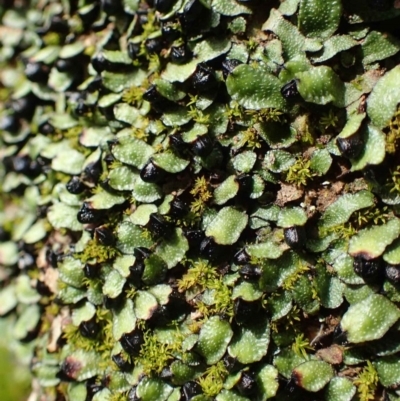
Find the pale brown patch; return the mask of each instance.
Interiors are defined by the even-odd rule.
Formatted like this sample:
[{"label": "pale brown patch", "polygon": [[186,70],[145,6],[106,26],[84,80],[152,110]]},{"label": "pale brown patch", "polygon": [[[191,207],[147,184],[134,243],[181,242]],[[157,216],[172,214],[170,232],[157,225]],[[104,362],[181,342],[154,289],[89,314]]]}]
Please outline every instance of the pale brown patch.
[{"label": "pale brown patch", "polygon": [[317,351],[316,355],[322,359],[323,360],[333,365],[342,363],[343,359],[343,348],[336,344],[335,344],[331,346],[330,347],[321,349]]},{"label": "pale brown patch", "polygon": [[303,194],[304,194],[304,190],[299,188],[294,185],[290,185],[283,183],[281,183],[281,187],[277,194],[276,203],[277,205],[281,207],[285,205],[285,204],[299,199],[302,198]]},{"label": "pale brown patch", "polygon": [[344,182],[340,181],[335,181],[332,185],[328,185],[324,187],[318,192],[318,196],[316,202],[317,211],[324,212],[328,206],[334,202],[342,191],[344,187]]}]

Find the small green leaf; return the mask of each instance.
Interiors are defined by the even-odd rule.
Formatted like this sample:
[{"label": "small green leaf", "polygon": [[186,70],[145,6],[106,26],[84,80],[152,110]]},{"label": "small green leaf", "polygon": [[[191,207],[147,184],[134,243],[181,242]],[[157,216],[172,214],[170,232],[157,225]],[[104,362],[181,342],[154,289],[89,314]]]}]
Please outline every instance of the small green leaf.
[{"label": "small green leaf", "polygon": [[81,173],[83,164],[85,160],[85,156],[81,153],[74,149],[69,148],[62,151],[55,156],[52,161],[51,165],[53,170],[62,172],[67,174],[76,175]]},{"label": "small green leaf", "polygon": [[116,247],[124,254],[133,254],[136,247],[142,247],[149,248],[153,245],[153,241],[149,238],[143,235],[143,229],[140,227],[129,222],[122,222],[117,228],[117,243]]},{"label": "small green leaf", "polygon": [[115,341],[119,341],[123,334],[132,332],[135,328],[136,324],[136,316],[134,312],[134,305],[132,299],[126,299],[121,308],[113,310],[113,336]]},{"label": "small green leaf", "polygon": [[132,195],[137,201],[145,203],[151,203],[161,198],[162,194],[161,188],[157,185],[153,183],[144,182],[140,177],[137,177],[134,187],[132,191]]},{"label": "small green leaf", "polygon": [[392,355],[390,356],[384,357],[380,359],[373,363],[373,367],[374,366],[378,373],[379,380],[384,387],[391,388],[396,388],[400,383],[400,361],[397,355]]},{"label": "small green leaf", "polygon": [[395,265],[400,264],[400,239],[396,239],[392,244],[388,246],[384,254],[383,253],[383,258],[387,263]]},{"label": "small green leaf", "polygon": [[232,338],[233,332],[229,323],[220,319],[218,316],[213,316],[204,323],[201,329],[197,346],[199,353],[205,358],[207,365],[212,365],[219,361],[225,353],[227,347]]},{"label": "small green leaf", "polygon": [[379,257],[392,242],[400,236],[400,219],[393,219],[380,226],[374,226],[361,230],[354,236],[350,239],[349,246],[349,254],[352,256],[363,255],[365,258],[370,259]]},{"label": "small green leaf", "polygon": [[374,197],[372,193],[366,190],[362,190],[354,194],[345,194],[340,197],[326,209],[319,222],[319,226],[327,228],[346,223],[349,219],[352,213],[358,210],[369,207],[373,206],[374,202]]},{"label": "small green leaf", "polygon": [[285,207],[287,208],[282,208],[278,216],[277,226],[285,228],[296,226],[303,226],[307,221],[307,216],[305,210],[300,207]]},{"label": "small green leaf", "polygon": [[351,401],[356,393],[356,388],[349,379],[342,377],[334,377],[329,383],[327,387],[325,388],[324,393],[326,401]]},{"label": "small green leaf", "polygon": [[332,0],[327,3],[325,0],[300,0],[300,7],[298,17],[299,28],[306,36],[321,39],[328,39],[338,28],[342,13],[342,5],[340,0]]},{"label": "small green leaf", "polygon": [[94,195],[86,200],[90,207],[97,210],[101,209],[102,210],[109,209],[116,205],[119,205],[125,202],[125,197],[120,195],[103,190],[103,191],[99,192]]},{"label": "small green leaf", "polygon": [[397,106],[400,102],[400,88],[398,84],[400,77],[400,66],[396,66],[381,77],[374,87],[368,98],[367,105],[367,112],[372,122],[377,128],[381,129],[387,125],[397,109]]},{"label": "small green leaf", "polygon": [[332,102],[333,105],[340,107],[344,106],[344,100],[345,88],[344,84],[335,72],[329,66],[320,66],[318,67],[314,67],[307,71],[297,73],[296,77],[298,80],[297,87],[300,94],[305,101],[322,105]]},{"label": "small green leaf", "polygon": [[312,153],[310,161],[310,169],[315,172],[320,176],[321,176],[327,173],[332,163],[332,159],[329,153],[326,149],[317,149]]},{"label": "small green leaf", "polygon": [[189,165],[189,161],[181,158],[177,156],[171,152],[165,152],[154,155],[152,158],[156,165],[168,172],[174,174],[178,173],[182,171]]},{"label": "small green leaf", "polygon": [[286,151],[280,150],[271,150],[266,153],[263,163],[263,167],[264,167],[275,173],[280,173],[288,170],[291,166],[295,164],[296,160],[294,156],[290,153]]},{"label": "small green leaf", "polygon": [[59,276],[60,280],[69,285],[79,288],[84,286],[84,275],[83,266],[80,260],[76,259],[71,256],[66,256],[58,265]]},{"label": "small green leaf", "polygon": [[314,63],[321,63],[325,61],[330,59],[340,52],[348,50],[359,44],[349,35],[334,35],[324,42],[324,46],[322,51],[318,52],[316,56],[312,57],[311,58]]},{"label": "small green leaf", "polygon": [[217,214],[208,226],[205,233],[209,237],[213,237],[216,243],[222,245],[230,245],[235,243],[246,226],[248,221],[248,215],[232,207],[223,207]]},{"label": "small green leaf", "polygon": [[314,360],[305,362],[298,366],[293,370],[292,375],[297,385],[306,390],[312,392],[316,392],[321,390],[334,376],[334,372],[332,366],[326,362],[322,361]]},{"label": "small green leaf", "polygon": [[185,236],[184,236],[181,228],[175,228],[173,232],[169,237],[164,239],[156,248],[155,253],[163,259],[166,263],[169,269],[175,267],[184,257],[189,248],[188,242]]},{"label": "small green leaf", "polygon": [[141,168],[145,165],[154,152],[153,148],[145,142],[136,138],[128,137],[126,138],[121,138],[119,142],[112,147],[111,151],[114,157],[118,160],[122,162],[136,167]]},{"label": "small green leaf", "polygon": [[157,300],[153,295],[146,291],[141,291],[141,290],[136,293],[134,300],[134,312],[135,316],[139,319],[145,320],[149,319],[157,308],[158,304]]},{"label": "small green leaf", "polygon": [[19,316],[13,328],[13,337],[18,340],[23,340],[31,333],[35,330],[40,320],[41,316],[40,308],[38,304],[33,304],[26,307]]},{"label": "small green leaf", "polygon": [[226,83],[228,92],[232,99],[237,101],[242,106],[248,109],[253,109],[258,110],[264,108],[286,109],[286,102],[280,93],[281,85],[280,80],[268,72],[269,71],[260,65],[254,66],[244,64],[238,66],[228,77]]},{"label": "small green leaf", "polygon": [[226,203],[230,199],[234,198],[239,190],[239,184],[236,180],[236,175],[231,175],[220,184],[214,191],[213,197],[214,203],[218,205],[222,205]]},{"label": "small green leaf", "polygon": [[114,299],[120,295],[122,293],[126,280],[117,270],[112,270],[106,275],[105,280],[105,282],[103,286],[103,294],[108,297]]},{"label": "small green leaf", "polygon": [[173,389],[172,387],[162,381],[161,379],[144,377],[140,382],[137,387],[136,391],[136,395],[143,401],[166,401],[170,394],[172,393]]},{"label": "small green leaf", "polygon": [[246,364],[256,362],[262,359],[262,357],[266,355],[270,339],[270,330],[268,321],[267,320],[261,321],[255,324],[240,327],[238,332],[234,337],[228,349],[229,354],[235,358],[241,363]]},{"label": "small green leaf", "polygon": [[264,401],[275,396],[277,392],[279,386],[278,379],[278,370],[274,366],[270,365],[265,365],[257,372],[256,377],[256,383],[257,381],[259,391],[261,395],[260,401]]},{"label": "small green leaf", "polygon": [[372,294],[361,302],[351,305],[341,320],[341,328],[346,334],[348,341],[352,343],[360,343],[380,339],[400,317],[400,310],[384,296],[377,294]]},{"label": "small green leaf", "polygon": [[234,392],[229,390],[223,389],[217,396],[215,399],[217,401],[249,401],[249,398],[244,397]]},{"label": "small green leaf", "polygon": [[361,47],[363,55],[363,64],[366,65],[371,64],[379,60],[383,60],[396,54],[400,49],[400,42],[393,36],[386,32],[384,34],[380,32],[376,31],[371,31],[363,41]]},{"label": "small green leaf", "polygon": [[245,4],[236,2],[235,0],[213,0],[212,3],[212,7],[214,10],[222,15],[229,16],[236,16],[242,14],[251,14],[251,11]]}]

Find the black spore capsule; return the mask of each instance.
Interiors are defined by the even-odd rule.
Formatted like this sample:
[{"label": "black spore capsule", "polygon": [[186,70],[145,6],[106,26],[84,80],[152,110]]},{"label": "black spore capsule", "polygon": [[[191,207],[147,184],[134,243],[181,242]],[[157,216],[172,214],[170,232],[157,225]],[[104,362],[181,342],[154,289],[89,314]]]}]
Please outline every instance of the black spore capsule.
[{"label": "black spore capsule", "polygon": [[92,279],[98,277],[101,269],[100,265],[96,264],[94,264],[86,263],[84,266],[84,273],[86,277]]},{"label": "black spore capsule", "polygon": [[140,172],[140,176],[143,181],[151,183],[158,183],[164,179],[166,175],[166,172],[155,164],[153,161],[149,161],[141,170]]},{"label": "black spore capsule", "polygon": [[175,133],[170,135],[169,136],[169,142],[171,147],[178,153],[183,153],[186,149],[188,144],[185,142],[184,142],[180,133]]},{"label": "black spore capsule", "polygon": [[235,59],[225,59],[222,63],[222,70],[224,78],[226,79],[228,75],[232,73],[233,71],[238,65],[243,64],[243,62],[239,60]]},{"label": "black spore capsule", "polygon": [[39,132],[45,135],[49,135],[54,133],[55,131],[54,126],[52,125],[47,121],[46,121],[39,125]]},{"label": "black spore capsule", "polygon": [[145,42],[145,47],[148,53],[150,54],[154,53],[159,54],[163,48],[163,46],[162,41],[158,38],[155,38],[151,39],[147,39]]},{"label": "black spore capsule", "polygon": [[240,370],[243,366],[237,359],[237,358],[231,356],[227,353],[226,353],[222,360],[225,367],[228,371],[230,373],[234,373]]},{"label": "black spore capsule", "polygon": [[73,176],[68,182],[66,185],[66,187],[67,191],[71,193],[76,195],[81,193],[84,191],[85,187],[85,186],[78,176]]},{"label": "black spore capsule", "polygon": [[189,209],[186,203],[182,200],[178,198],[174,198],[170,204],[170,215],[175,218],[181,218],[187,214],[189,210]]},{"label": "black spore capsule", "polygon": [[22,97],[18,99],[13,100],[11,104],[11,107],[15,114],[20,117],[27,119],[31,118],[35,110],[35,104],[36,106],[35,97],[31,95],[27,95],[29,96]]},{"label": "black spore capsule", "polygon": [[12,114],[8,114],[10,115],[5,115],[1,117],[0,122],[0,130],[8,131],[9,132],[13,134],[17,132],[19,130],[20,124],[20,123],[16,115]]},{"label": "black spore capsule", "polygon": [[306,235],[304,227],[296,226],[288,228],[284,228],[284,238],[287,245],[291,248],[296,250],[300,250],[304,247],[306,240]]},{"label": "black spore capsule", "polygon": [[177,46],[172,46],[170,50],[170,57],[172,62],[176,64],[182,64],[186,62],[191,58],[192,54],[192,53],[188,47],[184,44],[183,45]]},{"label": "black spore capsule", "polygon": [[66,72],[70,72],[74,71],[77,67],[76,60],[72,59],[74,58],[70,58],[68,59],[58,59],[55,64],[56,69],[60,72],[64,73]]},{"label": "black spore capsule", "polygon": [[387,265],[385,268],[385,275],[388,280],[396,284],[399,284],[400,282],[400,265]]},{"label": "black spore capsule", "polygon": [[171,230],[171,225],[160,215],[156,213],[151,213],[153,214],[150,214],[149,222],[147,223],[146,227],[152,234],[154,236],[158,238],[161,237],[165,238],[170,234]]},{"label": "black spore capsule", "polygon": [[25,77],[32,82],[39,83],[43,83],[47,81],[48,76],[49,72],[49,68],[44,64],[37,62],[28,62],[25,67]]},{"label": "black spore capsule", "polygon": [[128,55],[131,60],[136,60],[140,52],[140,43],[137,43],[129,42],[127,48]]},{"label": "black spore capsule", "polygon": [[123,334],[121,338],[120,342],[124,350],[130,355],[137,356],[139,353],[141,346],[144,342],[144,336],[142,331],[136,329],[132,331],[133,332]]},{"label": "black spore capsule", "polygon": [[171,21],[166,21],[168,22],[162,22],[161,26],[161,30],[162,36],[163,37],[165,41],[169,42],[173,43],[172,42],[180,37],[181,33],[177,26],[177,24]]},{"label": "black spore capsule", "polygon": [[286,84],[281,88],[281,92],[282,96],[286,99],[291,99],[295,98],[300,95],[299,94],[297,87],[297,83],[296,80],[292,80]]},{"label": "black spore capsule", "polygon": [[126,372],[131,370],[133,366],[132,366],[131,362],[123,357],[121,353],[119,354],[113,355],[112,358],[113,361],[121,371]]},{"label": "black spore capsule", "polygon": [[209,135],[205,134],[198,137],[191,143],[191,149],[193,153],[201,157],[205,157],[209,155],[212,152],[213,148],[213,141]]},{"label": "black spore capsule", "polygon": [[374,283],[383,273],[382,264],[381,260],[379,258],[375,259],[367,259],[361,256],[355,256],[353,263],[354,272],[358,275],[362,277],[366,282]]},{"label": "black spore capsule", "polygon": [[154,0],[154,6],[156,10],[162,13],[166,13],[167,12],[171,9],[175,2],[175,0]]},{"label": "black spore capsule", "polygon": [[214,242],[214,240],[210,237],[205,237],[202,241],[200,245],[200,254],[205,258],[212,261],[215,261],[220,259],[222,255],[222,248]]},{"label": "black spore capsule", "polygon": [[90,208],[86,202],[84,202],[82,206],[77,215],[77,218],[80,223],[84,224],[91,223],[95,223],[102,219],[102,212],[98,210]]},{"label": "black spore capsule", "polygon": [[113,233],[111,229],[106,226],[99,226],[101,227],[96,227],[94,231],[94,235],[97,241],[103,245],[112,246],[115,242],[115,238]]},{"label": "black spore capsule", "polygon": [[193,381],[188,381],[190,382],[186,382],[182,387],[182,390],[184,398],[185,401],[189,401],[194,397],[197,395],[202,393],[202,391],[201,387],[197,382]]},{"label": "black spore capsule", "polygon": [[239,187],[238,196],[244,198],[248,198],[252,192],[253,190],[253,186],[254,184],[252,176],[247,174],[242,174],[242,175],[235,177],[235,181],[239,184]]},{"label": "black spore capsule", "polygon": [[243,373],[242,371],[241,377],[239,381],[236,385],[236,387],[241,395],[246,396],[248,396],[254,394],[257,390],[257,384],[253,374],[249,372],[244,371]]},{"label": "black spore capsule", "polygon": [[246,264],[241,267],[239,271],[240,276],[245,280],[250,281],[254,280],[258,280],[261,276],[261,270],[258,266],[250,264]]},{"label": "black spore capsule", "polygon": [[84,178],[92,183],[97,183],[99,179],[102,172],[102,163],[100,158],[96,161],[88,164],[85,168],[83,172]]},{"label": "black spore capsule", "polygon": [[259,302],[250,302],[246,301],[241,298],[237,298],[234,302],[234,314],[236,322],[240,324],[246,323],[252,321],[256,317],[260,310],[260,306]]},{"label": "black spore capsule", "polygon": [[205,237],[204,231],[200,230],[198,230],[188,229],[183,232],[185,236],[188,241],[190,249],[199,249],[201,244]]},{"label": "black spore capsule", "polygon": [[108,15],[115,15],[123,11],[122,4],[121,0],[101,0],[101,5],[104,12]]},{"label": "black spore capsule", "polygon": [[200,92],[205,92],[214,89],[217,84],[217,81],[214,73],[211,67],[204,63],[197,64],[196,70],[192,76],[192,82],[194,89]]},{"label": "black spore capsule", "polygon": [[82,322],[79,326],[79,330],[82,336],[89,338],[93,338],[96,337],[100,329],[100,326],[95,317],[87,321]]},{"label": "black spore capsule", "polygon": [[250,255],[249,255],[245,249],[242,249],[235,253],[235,254],[233,258],[234,263],[237,265],[245,265],[249,263],[251,259]]},{"label": "black spore capsule", "polygon": [[360,134],[357,133],[349,137],[343,138],[339,137],[336,139],[337,145],[341,154],[345,157],[350,159],[354,159],[358,157],[361,153],[364,147],[364,143],[362,139]]}]

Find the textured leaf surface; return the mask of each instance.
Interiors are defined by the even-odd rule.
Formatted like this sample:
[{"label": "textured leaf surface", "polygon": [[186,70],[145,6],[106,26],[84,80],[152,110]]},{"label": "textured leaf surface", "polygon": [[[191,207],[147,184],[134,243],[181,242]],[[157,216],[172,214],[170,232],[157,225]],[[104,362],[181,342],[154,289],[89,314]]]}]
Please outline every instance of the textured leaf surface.
[{"label": "textured leaf surface", "polygon": [[364,300],[351,306],[344,315],[341,322],[342,330],[346,332],[347,338],[349,342],[358,343],[380,339],[400,317],[400,310],[391,302],[385,297],[374,293]]},{"label": "textured leaf surface", "polygon": [[248,215],[244,213],[239,211],[232,207],[223,207],[218,213],[208,226],[206,230],[206,236],[213,237],[216,243],[223,245],[230,245],[236,242],[247,224],[248,219]]},{"label": "textured leaf surface", "polygon": [[368,259],[378,257],[384,252],[385,248],[393,242],[400,234],[400,220],[396,219],[392,219],[385,224],[364,229],[359,231],[358,234],[351,238],[349,245],[349,254],[353,256],[362,255]]},{"label": "textured leaf surface", "polygon": [[228,349],[229,354],[234,357],[240,362],[246,364],[258,361],[265,355],[266,355],[270,339],[270,331],[268,321],[262,321],[257,324],[245,327],[240,327],[238,334],[233,339],[231,344]]},{"label": "textured leaf surface", "polygon": [[306,36],[313,37],[320,39],[327,39],[338,29],[342,11],[342,5],[340,0],[332,0],[328,2],[321,0],[300,0],[299,19],[299,28]]},{"label": "textured leaf surface", "polygon": [[312,392],[316,392],[322,389],[331,379],[334,375],[334,371],[331,365],[323,361],[316,361],[308,361],[296,367],[293,371],[292,375],[294,376],[296,384],[308,391]]},{"label": "textured leaf surface", "polygon": [[269,107],[272,108],[283,109],[286,107],[286,103],[280,92],[281,84],[278,78],[269,73],[268,70],[261,66],[252,66],[243,64],[237,67],[228,77],[226,83],[229,95],[243,107],[256,110]]},{"label": "textured leaf surface", "polygon": [[341,377],[334,377],[329,383],[325,390],[324,394],[327,401],[351,401],[356,392],[356,388],[351,381],[345,378]]}]

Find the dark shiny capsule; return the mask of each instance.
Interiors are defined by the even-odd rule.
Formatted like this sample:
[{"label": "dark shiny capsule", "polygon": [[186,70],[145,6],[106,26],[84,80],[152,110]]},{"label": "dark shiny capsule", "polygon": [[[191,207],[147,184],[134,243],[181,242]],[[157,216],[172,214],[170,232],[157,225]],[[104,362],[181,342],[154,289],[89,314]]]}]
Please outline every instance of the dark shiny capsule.
[{"label": "dark shiny capsule", "polygon": [[102,0],[100,1],[103,11],[108,15],[116,15],[123,11],[122,4],[121,0]]},{"label": "dark shiny capsule", "polygon": [[284,238],[287,245],[291,248],[296,250],[300,250],[304,247],[306,240],[306,235],[305,230],[303,227],[297,226],[293,226],[295,227],[285,228],[284,231]]},{"label": "dark shiny capsule", "polygon": [[100,266],[96,264],[92,264],[86,263],[84,266],[84,273],[87,278],[93,279],[99,276],[100,272]]},{"label": "dark shiny capsule", "polygon": [[150,216],[149,221],[146,226],[146,227],[151,233],[151,234],[157,238],[165,238],[170,234],[171,230],[171,226],[161,215],[154,213],[153,212]]},{"label": "dark shiny capsule", "polygon": [[111,229],[106,226],[99,226],[101,227],[96,227],[94,231],[94,235],[97,241],[103,245],[112,246],[115,242],[115,238],[113,233]]},{"label": "dark shiny capsule", "polygon": [[184,398],[185,401],[189,401],[194,397],[202,393],[202,391],[201,387],[197,382],[193,381],[187,381],[182,387],[182,391]]},{"label": "dark shiny capsule", "polygon": [[13,166],[13,170],[17,173],[25,174],[29,173],[30,167],[32,161],[30,157],[27,155],[23,155],[25,156],[17,156],[13,157],[12,162]]},{"label": "dark shiny capsule", "polygon": [[167,12],[171,9],[175,2],[175,0],[154,0],[154,6],[156,10],[162,13],[166,13]]},{"label": "dark shiny capsule", "polygon": [[153,183],[158,183],[164,179],[166,175],[166,172],[151,161],[150,161],[141,169],[140,174],[141,179],[146,182]]},{"label": "dark shiny capsule", "polygon": [[249,197],[253,190],[253,179],[251,175],[244,174],[242,175],[235,177],[235,181],[239,184],[239,188],[238,195],[244,197]]},{"label": "dark shiny capsule", "polygon": [[260,309],[260,304],[257,302],[248,302],[238,297],[234,302],[234,314],[236,322],[239,324],[247,323],[253,321],[259,313]]},{"label": "dark shiny capsule", "polygon": [[151,251],[147,248],[143,247],[137,247],[135,248],[134,249],[134,255],[137,261],[143,261],[151,255]]},{"label": "dark shiny capsule", "polygon": [[181,34],[175,23],[171,22],[163,22],[161,26],[161,30],[162,36],[166,42],[171,42],[171,43],[175,40],[179,38]]},{"label": "dark shiny capsule", "polygon": [[236,387],[241,395],[245,396],[249,396],[253,394],[257,391],[257,384],[253,374],[252,373],[243,371],[245,372],[242,372],[241,377],[239,381],[236,385]]},{"label": "dark shiny capsule", "polygon": [[132,60],[136,60],[140,52],[140,43],[137,43],[129,42],[127,47],[128,55]]},{"label": "dark shiny capsule", "polygon": [[0,227],[0,242],[4,242],[9,240],[10,238],[10,233],[3,228],[5,227]]},{"label": "dark shiny capsule", "polygon": [[112,358],[113,361],[121,371],[126,372],[132,370],[133,367],[130,361],[126,360],[122,355],[123,354],[115,354],[117,355],[113,355]]},{"label": "dark shiny capsule", "polygon": [[205,134],[200,136],[196,138],[196,140],[191,143],[191,148],[192,152],[198,156],[202,157],[206,157],[207,156],[212,152],[213,148],[213,141],[209,135]]},{"label": "dark shiny capsule", "polygon": [[103,170],[102,167],[102,163],[101,159],[87,165],[84,170],[83,172],[85,179],[91,182],[96,184],[99,179],[101,174]]},{"label": "dark shiny capsule", "polygon": [[85,104],[83,100],[79,100],[77,104],[74,111],[77,116],[84,116],[84,115],[89,113],[90,109],[90,107],[86,104]]},{"label": "dark shiny capsule", "polygon": [[209,11],[203,4],[200,0],[189,0],[186,4],[183,11],[184,20],[186,24],[186,28],[190,28],[189,24],[191,23],[200,22],[209,12]]},{"label": "dark shiny capsule", "polygon": [[159,54],[163,48],[163,45],[161,40],[157,38],[153,38],[155,39],[147,39],[145,42],[145,47],[148,53],[150,54],[154,53]]},{"label": "dark shiny capsule", "polygon": [[100,91],[102,88],[102,79],[101,75],[98,75],[88,84],[87,89],[88,92],[91,93],[98,91]]},{"label": "dark shiny capsule", "polygon": [[229,355],[230,354],[225,354],[225,355],[222,360],[225,367],[228,371],[230,373],[234,373],[240,370],[243,366],[236,358]]},{"label": "dark shiny capsule", "polygon": [[192,82],[194,89],[200,92],[204,92],[209,91],[215,88],[217,84],[217,81],[214,73],[212,69],[204,63],[202,63],[197,65],[196,71],[194,73],[192,77]]},{"label": "dark shiny capsule", "polygon": [[192,57],[192,53],[188,47],[184,44],[183,45],[177,46],[172,46],[170,50],[170,57],[172,62],[176,64],[182,64],[187,62]]},{"label": "dark shiny capsule", "polygon": [[34,256],[30,253],[24,252],[19,258],[17,263],[20,270],[27,270],[32,268],[36,266],[36,262]]},{"label": "dark shiny capsule", "polygon": [[54,126],[52,125],[48,122],[43,122],[43,123],[39,125],[39,132],[45,135],[49,135],[54,133],[55,131]]},{"label": "dark shiny capsule", "polygon": [[100,326],[95,317],[87,321],[82,322],[79,326],[79,331],[82,336],[88,338],[92,338],[96,337],[100,329]]},{"label": "dark shiny capsule", "polygon": [[183,141],[182,137],[180,133],[176,133],[169,136],[169,141],[170,145],[176,152],[181,153],[185,151],[187,147],[187,143]]},{"label": "dark shiny capsule", "polygon": [[163,98],[157,90],[156,86],[155,85],[151,85],[146,91],[143,95],[143,99],[151,103],[155,103],[159,102],[163,100]]},{"label": "dark shiny capsule", "polygon": [[383,272],[381,259],[366,259],[361,256],[355,256],[353,263],[354,272],[361,277],[367,282],[373,283]]},{"label": "dark shiny capsule", "polygon": [[235,264],[238,265],[245,265],[249,263],[251,259],[250,255],[249,255],[245,249],[242,249],[235,253],[235,254],[233,258]]},{"label": "dark shiny capsule", "polygon": [[77,218],[80,223],[84,224],[91,223],[95,223],[102,219],[102,213],[101,211],[90,208],[86,202],[84,202],[82,206],[77,215]]},{"label": "dark shiny capsule", "polygon": [[51,266],[55,268],[58,266],[59,256],[58,254],[51,249],[48,249],[46,252],[46,260]]},{"label": "dark shiny capsule", "polygon": [[102,53],[99,53],[92,58],[91,63],[96,72],[100,74],[100,73],[108,68],[110,63],[107,61]]},{"label": "dark shiny capsule", "polygon": [[222,62],[222,70],[224,78],[226,79],[228,75],[232,73],[233,71],[238,65],[243,64],[242,61],[235,59],[227,59]]},{"label": "dark shiny capsule", "polygon": [[205,237],[202,241],[200,245],[200,254],[205,258],[211,261],[216,261],[220,259],[223,255],[223,248],[215,243],[213,239],[209,237]]},{"label": "dark shiny capsule", "polygon": [[281,92],[282,96],[286,99],[291,99],[296,98],[299,94],[297,87],[297,83],[296,80],[292,80],[286,84],[281,88]]},{"label": "dark shiny capsule", "polygon": [[103,303],[105,308],[110,310],[112,309],[117,310],[115,309],[120,309],[123,303],[124,299],[123,293],[121,294],[115,298],[111,298],[106,296],[104,297],[103,298]]},{"label": "dark shiny capsule", "polygon": [[170,215],[175,218],[181,218],[187,214],[189,210],[188,206],[185,203],[185,202],[178,198],[175,198],[170,204]]},{"label": "dark shiny capsule", "polygon": [[30,82],[41,83],[45,83],[47,80],[49,72],[49,68],[45,65],[41,63],[35,62],[28,62],[25,67],[25,75]]},{"label": "dark shiny capsule", "polygon": [[85,190],[85,186],[78,176],[73,176],[68,182],[66,185],[66,188],[69,193],[74,194],[76,195],[81,193]]},{"label": "dark shiny capsule", "polygon": [[242,266],[239,271],[240,276],[245,280],[250,281],[259,279],[261,275],[261,269],[257,266],[251,264],[247,264],[243,266]]},{"label": "dark shiny capsule", "polygon": [[58,59],[55,64],[56,69],[60,72],[64,73],[67,72],[72,71],[75,69],[76,65],[76,61],[75,61],[72,59]]},{"label": "dark shiny capsule", "polygon": [[36,285],[36,289],[39,294],[45,297],[51,296],[52,294],[52,292],[45,282],[40,280],[37,280]]},{"label": "dark shiny capsule", "polygon": [[388,280],[396,284],[400,283],[400,265],[387,265],[385,269],[385,275]]},{"label": "dark shiny capsule", "polygon": [[19,130],[20,124],[19,120],[16,115],[12,114],[8,115],[6,115],[1,117],[0,122],[0,130],[8,131],[9,132],[14,134],[15,133]]},{"label": "dark shiny capsule", "polygon": [[362,151],[364,146],[364,142],[359,134],[355,134],[350,137],[344,138],[337,138],[336,142],[340,152],[344,157],[351,159],[355,159],[360,155]]},{"label": "dark shiny capsule", "polygon": [[129,268],[130,273],[129,277],[129,281],[134,287],[139,288],[141,287],[142,281],[141,281],[145,267],[144,261],[136,260],[133,265]]},{"label": "dark shiny capsule", "polygon": [[26,96],[12,101],[11,107],[15,114],[20,117],[27,119],[30,119],[34,113],[36,104],[35,103],[35,97],[33,96]]},{"label": "dark shiny capsule", "polygon": [[143,332],[139,330],[135,329],[135,330],[129,333],[126,333],[122,335],[120,342],[124,350],[130,355],[137,356],[139,353],[141,346],[144,342],[144,339]]},{"label": "dark shiny capsule", "polygon": [[104,387],[101,383],[100,384],[96,378],[91,378],[93,379],[89,379],[86,383],[87,393],[87,400],[92,400],[93,396],[104,388]]},{"label": "dark shiny capsule", "polygon": [[91,26],[96,20],[98,16],[99,10],[99,6],[96,2],[95,4],[93,4],[89,7],[84,7],[79,9],[78,12],[79,16],[81,19],[86,29],[87,28]]}]

